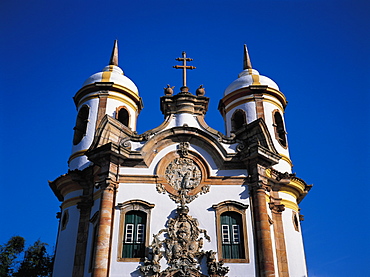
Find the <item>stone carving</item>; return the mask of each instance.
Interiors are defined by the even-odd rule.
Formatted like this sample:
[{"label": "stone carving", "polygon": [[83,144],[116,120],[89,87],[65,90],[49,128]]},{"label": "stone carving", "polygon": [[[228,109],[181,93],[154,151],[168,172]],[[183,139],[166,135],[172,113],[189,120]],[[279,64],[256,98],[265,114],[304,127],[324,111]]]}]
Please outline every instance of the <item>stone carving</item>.
[{"label": "stone carving", "polygon": [[173,92],[174,86],[171,87],[168,83],[166,88],[164,88],[164,91],[165,95],[169,95],[167,96],[173,95]]},{"label": "stone carving", "polygon": [[220,276],[224,276],[228,273],[229,269],[228,267],[224,267],[223,264],[225,264],[221,261],[218,262],[215,256],[216,254],[217,253],[211,250],[206,252],[207,260],[208,272],[209,276],[213,277]]},{"label": "stone carving", "polygon": [[179,150],[178,151],[181,157],[187,157],[188,155],[188,149],[190,145],[189,142],[181,142],[178,147]]},{"label": "stone carving", "polygon": [[[202,258],[207,256],[207,263],[209,276],[225,276],[228,271],[228,267],[223,267],[221,262],[217,262],[213,251],[205,252],[202,249],[204,239],[210,241],[210,237],[208,236],[206,231],[198,227],[198,221],[194,218],[188,215],[189,208],[182,203],[177,209],[177,216],[168,220],[167,224],[167,228],[161,230],[155,235],[152,243],[149,247],[149,255],[145,258],[144,265],[140,267],[140,271],[146,276],[166,277],[173,276],[177,277],[206,276],[201,273],[199,264]],[[164,257],[167,259],[168,268],[161,272],[160,260]]]},{"label": "stone carving", "polygon": [[[194,200],[198,196],[195,194],[188,194],[200,185],[202,174],[199,168],[192,159],[186,158],[176,158],[168,165],[165,172],[165,176],[168,183],[177,193],[169,193],[170,198],[177,203],[183,202],[184,203],[189,203]],[[204,186],[206,187],[202,187],[201,193],[205,193],[209,191],[209,186]],[[157,184],[157,190],[161,192],[161,187],[160,189]]]}]

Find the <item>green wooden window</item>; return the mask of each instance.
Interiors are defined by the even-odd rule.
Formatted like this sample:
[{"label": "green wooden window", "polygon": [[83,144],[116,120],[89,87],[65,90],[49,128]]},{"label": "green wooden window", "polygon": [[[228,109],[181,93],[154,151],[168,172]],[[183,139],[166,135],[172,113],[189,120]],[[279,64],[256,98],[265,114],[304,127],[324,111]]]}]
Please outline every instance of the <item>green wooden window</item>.
[{"label": "green wooden window", "polygon": [[225,259],[244,259],[245,257],[244,250],[244,246],[242,236],[242,219],[241,215],[235,212],[226,212],[221,215],[221,225],[222,247],[222,257]]},{"label": "green wooden window", "polygon": [[144,257],[145,251],[145,240],[146,218],[146,213],[139,211],[132,211],[125,214],[125,228],[123,241],[123,245],[122,258],[140,258]]}]

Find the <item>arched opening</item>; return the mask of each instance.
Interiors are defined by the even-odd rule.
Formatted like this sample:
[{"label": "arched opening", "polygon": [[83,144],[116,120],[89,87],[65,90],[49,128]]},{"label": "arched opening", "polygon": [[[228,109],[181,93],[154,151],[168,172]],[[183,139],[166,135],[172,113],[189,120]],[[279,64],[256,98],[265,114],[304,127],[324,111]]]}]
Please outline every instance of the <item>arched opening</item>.
[{"label": "arched opening", "polygon": [[79,111],[77,117],[76,124],[74,128],[74,133],[73,144],[76,145],[81,142],[81,141],[86,134],[88,121],[89,114],[89,110],[90,108],[86,105],[84,105]]},{"label": "arched opening", "polygon": [[128,127],[129,125],[129,114],[127,110],[123,107],[120,107],[118,110],[116,115],[116,119],[126,126]]},{"label": "arched opening", "polygon": [[281,115],[279,111],[275,110],[273,113],[274,124],[275,130],[275,136],[281,145],[285,148],[287,145],[286,136],[286,132],[284,127],[284,123]]},{"label": "arched opening", "polygon": [[235,131],[241,128],[246,122],[246,116],[244,111],[242,110],[237,110],[233,115],[231,121],[232,132],[233,131]]}]

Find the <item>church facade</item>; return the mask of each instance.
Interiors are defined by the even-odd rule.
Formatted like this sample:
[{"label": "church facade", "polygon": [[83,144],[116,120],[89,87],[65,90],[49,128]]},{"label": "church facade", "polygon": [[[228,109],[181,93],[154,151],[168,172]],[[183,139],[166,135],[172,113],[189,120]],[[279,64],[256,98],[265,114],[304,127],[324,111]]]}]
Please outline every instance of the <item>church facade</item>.
[{"label": "church facade", "polygon": [[142,134],[136,132],[137,119],[143,105],[136,85],[124,75],[118,64],[118,48],[115,42],[110,62],[102,71],[89,77],[74,97],[77,115],[68,172],[50,183],[50,187],[61,202],[60,220],[55,253],[54,277],[75,276],[92,276],[96,277],[119,276],[273,276],[285,277],[307,276],[306,266],[300,221],[299,204],[311,187],[293,173],[283,115],[287,104],[286,98],[275,82],[252,68],[247,48],[244,48],[244,67],[238,78],[227,87],[218,106],[224,120],[226,135],[208,126],[204,119],[209,101],[201,85],[193,95],[186,85],[186,70],[194,68],[186,64],[191,61],[184,51],[177,67],[183,71],[183,85],[177,94],[169,85],[160,99],[160,109],[165,118],[161,125]]}]

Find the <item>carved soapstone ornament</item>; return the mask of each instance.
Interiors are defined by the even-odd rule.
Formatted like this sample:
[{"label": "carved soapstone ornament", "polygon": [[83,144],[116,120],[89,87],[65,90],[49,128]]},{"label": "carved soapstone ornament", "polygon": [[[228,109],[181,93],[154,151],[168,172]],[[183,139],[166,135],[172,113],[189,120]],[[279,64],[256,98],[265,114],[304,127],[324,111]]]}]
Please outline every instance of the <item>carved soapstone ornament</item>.
[{"label": "carved soapstone ornament", "polygon": [[[168,220],[165,228],[159,231],[155,236],[154,234],[152,243],[149,247],[147,257],[145,257],[144,264],[139,268],[144,276],[165,277],[204,277],[208,276],[215,277],[221,277],[226,275],[230,268],[223,266],[223,262],[218,262],[215,257],[216,253],[211,250],[206,252],[202,250],[204,239],[210,241],[207,231],[199,228],[199,224],[197,220],[189,215],[189,208],[185,204],[191,202],[197,196],[187,194],[200,185],[202,174],[197,164],[192,159],[187,158],[189,143],[184,142],[179,145],[179,152],[182,157],[176,158],[170,162],[165,171],[165,176],[168,183],[177,193],[176,195],[169,193],[171,199],[180,204],[177,208],[175,217]],[[201,260],[205,258],[206,260],[208,275],[202,274],[200,266]],[[168,267],[162,271],[160,261],[164,256],[167,261]],[[158,191],[165,191],[164,185],[157,186]]]},{"label": "carved soapstone ornament", "polygon": [[[207,234],[206,230],[200,229],[198,220],[188,215],[189,208],[183,204],[177,207],[177,216],[168,220],[167,224],[167,228],[161,230],[155,235],[152,243],[149,247],[149,255],[145,258],[144,265],[140,266],[140,271],[146,276],[167,277],[171,276],[178,277],[203,276],[208,276],[201,273],[200,264],[201,260],[205,257],[209,276],[225,276],[229,270],[227,267],[223,267],[223,262],[217,262],[215,256],[216,253],[212,251],[204,252],[202,249],[204,239],[210,241],[210,238]],[[164,257],[167,259],[168,268],[161,272],[160,260]]]}]

